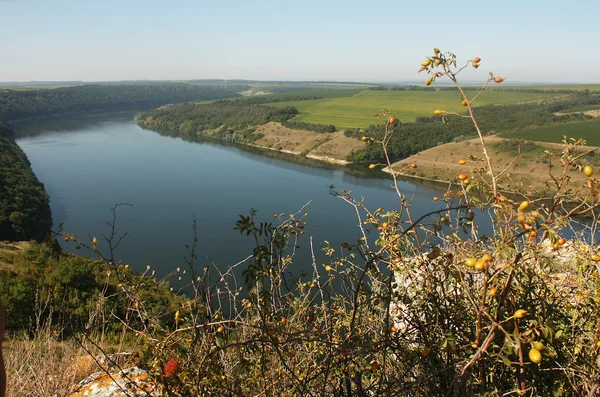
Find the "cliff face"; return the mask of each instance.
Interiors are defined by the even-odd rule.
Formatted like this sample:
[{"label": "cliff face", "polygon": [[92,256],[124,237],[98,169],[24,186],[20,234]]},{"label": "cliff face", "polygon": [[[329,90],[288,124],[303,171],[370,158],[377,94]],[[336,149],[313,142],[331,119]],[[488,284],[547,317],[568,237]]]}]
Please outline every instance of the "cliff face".
[{"label": "cliff face", "polygon": [[49,202],[49,197],[45,190],[44,186],[37,178],[32,169],[26,155],[14,140],[12,132],[8,126],[0,120],[0,240],[18,241],[25,240],[42,240],[48,236],[52,223],[52,217]]}]

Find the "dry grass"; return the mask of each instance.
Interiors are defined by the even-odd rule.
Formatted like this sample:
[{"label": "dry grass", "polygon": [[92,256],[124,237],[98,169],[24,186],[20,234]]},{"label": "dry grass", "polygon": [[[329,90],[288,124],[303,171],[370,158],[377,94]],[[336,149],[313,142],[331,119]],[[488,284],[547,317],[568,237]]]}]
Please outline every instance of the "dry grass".
[{"label": "dry grass", "polygon": [[[463,142],[445,144],[437,146],[414,155],[393,164],[393,169],[403,175],[440,181],[458,183],[458,175],[462,173],[469,175],[473,169],[484,167],[484,161],[469,160],[471,156],[479,159],[483,159],[482,149],[478,139],[471,139]],[[521,189],[532,191],[539,191],[543,189],[546,183],[550,181],[549,165],[539,160],[543,157],[543,150],[549,150],[556,153],[560,152],[562,146],[558,144],[535,142],[541,149],[535,153],[523,153],[503,176],[500,181],[502,189],[510,190]],[[493,159],[493,166],[497,173],[505,169],[517,155],[517,150],[513,152],[496,150],[494,145],[507,140],[496,136],[489,136],[486,140]],[[571,187],[583,192],[588,189],[586,185],[587,179],[582,173],[575,170],[569,170],[567,174],[571,178]],[[561,163],[554,158],[552,171],[553,175],[559,175],[563,170]],[[467,164],[462,166],[457,163],[461,159],[467,160]],[[418,166],[414,169],[410,167],[412,163]]]},{"label": "dry grass", "polygon": [[330,162],[343,164],[347,163],[346,159],[352,150],[358,150],[364,148],[365,144],[362,142],[352,138],[345,137],[341,131],[330,133],[319,133],[311,131],[291,129],[283,126],[279,123],[272,122],[256,127],[256,133],[261,133],[265,136],[254,143],[255,145],[264,148],[278,150],[293,154],[304,154],[308,157]]},{"label": "dry grass", "polygon": [[78,359],[86,353],[73,341],[63,342],[58,341],[53,331],[49,330],[44,330],[36,334],[35,339],[15,338],[7,341],[4,346],[8,382],[7,387],[7,397],[38,396],[68,396],[73,387],[78,379],[83,379],[83,373],[87,373],[91,370],[86,362]]}]

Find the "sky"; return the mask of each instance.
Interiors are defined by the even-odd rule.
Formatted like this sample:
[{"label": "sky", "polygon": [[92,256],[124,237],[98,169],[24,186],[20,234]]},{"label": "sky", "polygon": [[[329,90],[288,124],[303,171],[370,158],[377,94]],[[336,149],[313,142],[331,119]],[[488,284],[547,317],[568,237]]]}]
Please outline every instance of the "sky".
[{"label": "sky", "polygon": [[490,71],[513,82],[600,83],[600,53],[598,49],[600,0],[558,1],[554,0],[456,1],[366,1],[291,0],[281,1],[246,0],[160,0],[0,0],[0,81],[63,81],[164,80],[198,79],[311,80],[379,82],[425,81],[427,76],[416,74],[420,64],[436,47],[454,52],[462,62],[477,56],[482,59],[480,69],[466,71],[463,79],[476,81],[485,79]]}]

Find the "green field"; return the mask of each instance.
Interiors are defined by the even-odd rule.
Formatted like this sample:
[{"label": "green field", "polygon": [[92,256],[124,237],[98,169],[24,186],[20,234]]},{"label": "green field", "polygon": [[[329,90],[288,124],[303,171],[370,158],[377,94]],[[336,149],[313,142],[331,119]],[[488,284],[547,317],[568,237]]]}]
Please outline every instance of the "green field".
[{"label": "green field", "polygon": [[538,141],[560,143],[564,136],[577,139],[582,138],[586,140],[588,145],[596,146],[600,146],[600,120],[593,120],[574,123],[561,124],[549,126],[528,129],[520,131],[500,134],[498,135],[505,138],[517,138]]},{"label": "green field", "polygon": [[[430,116],[435,109],[440,109],[455,112],[464,112],[465,108],[460,105],[461,99],[459,93],[450,91],[377,91],[366,90],[335,98],[326,98],[319,100],[280,102],[269,105],[278,107],[293,106],[299,110],[300,114],[291,120],[295,121],[319,124],[334,124],[338,129],[357,128],[363,128],[379,122],[375,116],[383,109],[396,113],[400,121],[405,122],[413,121],[420,116]],[[532,101],[554,97],[556,94],[501,91],[491,91],[483,94],[476,102],[476,106],[495,104],[505,104]],[[350,94],[353,90],[349,90],[346,94]],[[473,91],[468,95],[475,95]]]},{"label": "green field", "polygon": [[509,85],[505,85],[506,88],[512,88],[516,89],[523,88],[531,88],[545,90],[581,90],[600,91],[600,84],[567,84],[563,85],[559,84],[553,84],[551,85],[538,85],[528,86],[512,85],[514,86]]}]

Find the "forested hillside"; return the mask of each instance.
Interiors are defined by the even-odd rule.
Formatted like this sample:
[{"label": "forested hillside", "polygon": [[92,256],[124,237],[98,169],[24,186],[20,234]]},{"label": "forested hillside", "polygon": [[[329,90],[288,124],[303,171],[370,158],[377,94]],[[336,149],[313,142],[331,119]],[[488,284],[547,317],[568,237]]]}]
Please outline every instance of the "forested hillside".
[{"label": "forested hillside", "polygon": [[264,124],[270,121],[277,121],[281,122],[287,120],[299,112],[293,107],[274,108],[245,101],[217,101],[212,103],[202,104],[195,104],[185,103],[164,107],[151,111],[138,114],[136,119],[140,125],[164,133],[184,136],[211,129],[224,128],[224,133],[244,130],[251,126]]},{"label": "forested hillside", "polygon": [[52,219],[49,204],[49,198],[44,188],[35,175],[25,154],[12,138],[12,131],[0,120],[0,240],[43,240],[48,234],[52,223]]},{"label": "forested hillside", "polygon": [[209,100],[227,98],[239,96],[234,90],[211,86],[203,86],[173,83],[149,85],[84,85],[80,86],[26,91],[0,90],[0,116],[7,122],[15,120],[40,117],[65,113],[97,110],[104,111],[150,108],[172,103],[176,103],[197,100]]}]

